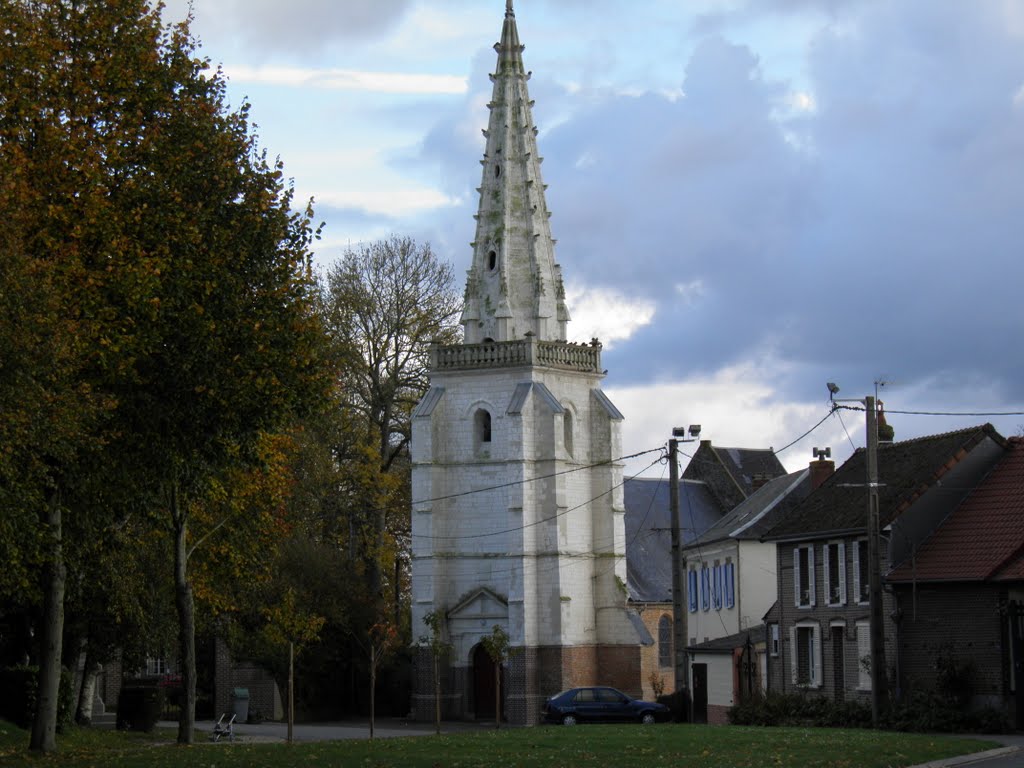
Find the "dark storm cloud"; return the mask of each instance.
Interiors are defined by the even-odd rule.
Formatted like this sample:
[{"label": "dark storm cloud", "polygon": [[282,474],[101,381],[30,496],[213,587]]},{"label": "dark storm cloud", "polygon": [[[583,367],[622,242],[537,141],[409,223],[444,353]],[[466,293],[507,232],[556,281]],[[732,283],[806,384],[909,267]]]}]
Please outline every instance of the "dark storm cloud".
[{"label": "dark storm cloud", "polygon": [[[787,365],[777,382],[791,399],[817,397],[826,378],[866,381],[885,375],[956,397],[984,382],[996,398],[1024,400],[1024,358],[1014,348],[1024,329],[1019,302],[1024,273],[1024,48],[1001,17],[1001,6],[926,2],[846,6],[822,24],[805,61],[814,110],[793,109],[793,85],[763,75],[756,51],[729,41],[727,28],[700,40],[678,75],[686,96],[673,102],[654,94],[635,96],[565,92],[550,73],[538,73],[531,82],[554,232],[567,279],[658,300],[656,321],[615,350],[616,380],[627,384],[712,371],[743,359],[770,353]],[[480,151],[454,129],[467,120],[468,102],[427,136],[423,155],[440,164],[451,194],[462,194],[480,182],[470,162]],[[454,241],[469,240],[476,197],[470,193],[465,207],[449,210],[436,223]],[[492,57],[474,64],[470,100],[485,91]],[[545,132],[568,109],[572,117]],[[469,253],[457,242],[456,261]]]}]

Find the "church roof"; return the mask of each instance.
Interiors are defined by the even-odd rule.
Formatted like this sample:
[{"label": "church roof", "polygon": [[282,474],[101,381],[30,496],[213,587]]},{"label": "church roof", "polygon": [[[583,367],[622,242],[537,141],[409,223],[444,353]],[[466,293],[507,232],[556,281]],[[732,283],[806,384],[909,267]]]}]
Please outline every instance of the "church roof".
[{"label": "church roof", "polygon": [[[669,507],[669,484],[667,480],[650,478],[630,478],[625,481],[624,488],[627,583],[630,599],[641,602],[671,602],[671,519]],[[680,480],[680,508],[681,544],[686,545],[721,518],[724,511],[703,482]]]},{"label": "church roof", "polygon": [[566,337],[565,324],[568,320],[560,267],[556,262],[541,171],[541,165],[527,84],[531,73],[524,71],[522,50],[512,3],[507,1],[500,42],[494,46],[498,56],[496,70],[491,76],[493,85],[484,156],[472,263],[468,271],[462,320],[467,344],[521,340],[529,333],[541,341],[563,341]]}]

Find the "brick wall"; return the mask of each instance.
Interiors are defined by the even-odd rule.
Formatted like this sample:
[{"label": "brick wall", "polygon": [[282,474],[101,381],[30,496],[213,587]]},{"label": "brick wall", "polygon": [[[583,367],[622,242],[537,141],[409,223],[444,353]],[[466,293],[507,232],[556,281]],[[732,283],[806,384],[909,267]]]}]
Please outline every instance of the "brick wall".
[{"label": "brick wall", "polygon": [[650,681],[652,673],[658,676],[664,686],[663,693],[668,694],[675,691],[675,673],[671,664],[672,654],[669,654],[670,662],[669,666],[661,667],[659,661],[659,624],[662,616],[667,616],[671,622],[673,612],[671,604],[650,604],[645,606],[640,615],[644,625],[655,642],[648,646],[641,646],[639,650],[640,658],[640,681],[642,689],[641,698],[650,701],[655,700],[656,694]]},{"label": "brick wall", "polygon": [[707,725],[725,725],[729,723],[727,716],[730,706],[717,705],[708,704]]},{"label": "brick wall", "polygon": [[975,704],[1008,707],[1010,703],[1008,654],[1004,653],[1004,621],[999,610],[1001,594],[999,587],[986,584],[920,584],[915,588],[909,585],[897,585],[896,590],[902,615],[899,638],[901,684],[907,693],[917,690],[934,690],[937,658],[951,658],[974,665],[973,692]]}]

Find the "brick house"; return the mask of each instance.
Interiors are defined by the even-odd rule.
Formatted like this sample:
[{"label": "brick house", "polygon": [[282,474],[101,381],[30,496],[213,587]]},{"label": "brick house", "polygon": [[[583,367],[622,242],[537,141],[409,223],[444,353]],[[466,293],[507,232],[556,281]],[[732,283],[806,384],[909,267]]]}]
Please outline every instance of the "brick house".
[{"label": "brick house", "polygon": [[1021,606],[1024,602],[1024,438],[1008,438],[1006,454],[967,498],[886,577],[895,595],[898,624],[898,663],[900,688],[905,694],[936,687],[936,669],[952,663],[969,672],[971,686],[964,692],[972,706],[992,706],[1002,710],[1018,729],[1024,726],[1024,656]]},{"label": "brick house", "polygon": [[[768,690],[781,691],[805,691],[841,699],[869,699],[872,679],[864,658],[870,659],[868,590],[866,452],[859,448],[836,472],[764,536],[777,546],[777,601],[767,615]],[[909,557],[1006,453],[1007,442],[989,424],[948,433],[878,446],[878,491],[881,540],[880,566],[883,574]],[[897,626],[892,617],[899,615],[892,593],[885,591],[883,601],[885,652],[888,679],[895,680]]]}]

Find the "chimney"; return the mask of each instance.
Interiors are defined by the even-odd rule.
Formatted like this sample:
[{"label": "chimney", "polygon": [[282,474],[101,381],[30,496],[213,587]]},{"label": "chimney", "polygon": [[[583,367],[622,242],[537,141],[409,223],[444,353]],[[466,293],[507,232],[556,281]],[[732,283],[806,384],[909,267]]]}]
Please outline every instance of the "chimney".
[{"label": "chimney", "polygon": [[821,486],[827,478],[833,474],[835,469],[835,463],[831,459],[831,450],[829,446],[823,449],[815,447],[813,451],[816,460],[809,463],[809,469],[812,491]]},{"label": "chimney", "polygon": [[877,403],[877,431],[879,443],[892,443],[894,439],[894,428],[886,422],[883,402],[879,400]]},{"label": "chimney", "polygon": [[754,473],[751,478],[751,488],[752,492],[755,492],[772,480],[772,475],[765,473]]}]

